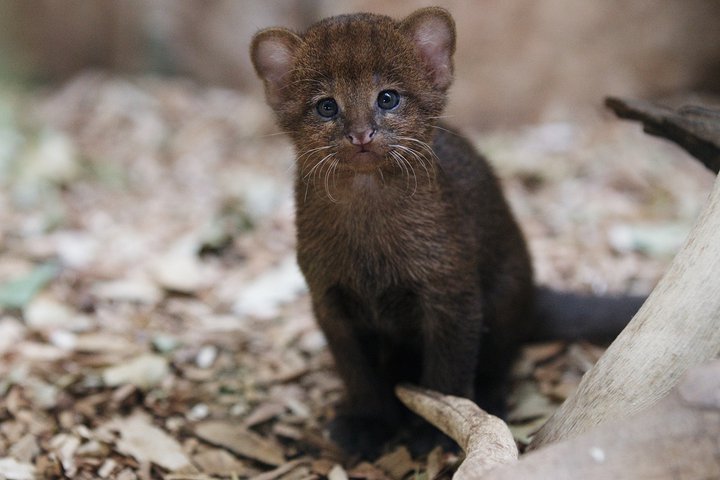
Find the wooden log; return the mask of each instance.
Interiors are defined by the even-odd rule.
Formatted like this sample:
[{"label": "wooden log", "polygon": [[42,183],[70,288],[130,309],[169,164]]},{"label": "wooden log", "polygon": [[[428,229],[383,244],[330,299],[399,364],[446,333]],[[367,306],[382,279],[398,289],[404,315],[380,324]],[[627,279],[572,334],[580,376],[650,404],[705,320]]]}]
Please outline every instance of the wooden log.
[{"label": "wooden log", "polygon": [[[720,281],[716,273],[720,270],[720,180],[719,176],[707,203],[684,245],[673,261],[669,269],[638,312],[593,368],[584,376],[576,392],[568,398],[536,435],[531,444],[531,449],[577,435],[605,421],[630,415],[649,407],[665,396],[686,369],[720,355]],[[701,149],[698,143],[686,142],[685,147],[700,155],[705,164],[716,171],[720,157],[712,157],[713,147],[720,144],[720,136],[715,140],[712,132],[720,131],[720,117],[714,122],[708,121],[702,123],[710,134],[703,136],[707,141]],[[657,121],[651,127],[666,133],[675,131],[666,126],[671,124],[681,130],[680,119],[688,120],[681,114],[677,122],[667,123],[669,113],[665,110],[654,110],[645,104],[624,101],[624,105],[630,105],[635,112],[641,109]],[[694,123],[693,130],[687,130],[681,141],[699,137],[700,128]],[[620,104],[611,99],[610,103],[616,108]]]},{"label": "wooden log", "polygon": [[644,126],[644,131],[652,135],[662,137],[675,142],[701,161],[706,167],[716,173],[720,170],[720,110],[699,106],[686,106],[676,110],[639,100],[629,100],[609,97],[605,100],[606,106],[612,110],[621,118],[641,121]]},{"label": "wooden log", "polygon": [[532,480],[537,479],[572,480],[576,479],[591,480],[646,480],[703,479],[720,478],[720,377],[720,361],[716,360],[709,364],[693,369],[667,397],[650,409],[629,418],[618,418],[575,438],[551,445],[523,456],[518,463],[496,468],[487,474],[473,477],[484,480]]}]

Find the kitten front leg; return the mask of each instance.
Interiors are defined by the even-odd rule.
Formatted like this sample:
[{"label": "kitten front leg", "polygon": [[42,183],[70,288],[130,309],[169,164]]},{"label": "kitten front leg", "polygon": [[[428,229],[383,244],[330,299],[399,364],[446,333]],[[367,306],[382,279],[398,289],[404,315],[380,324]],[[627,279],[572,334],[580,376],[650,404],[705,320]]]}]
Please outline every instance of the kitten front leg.
[{"label": "kitten front leg", "polygon": [[423,365],[421,379],[421,386],[448,394],[473,399],[475,378],[480,345],[480,338],[482,330],[482,315],[479,303],[472,295],[460,294],[456,295],[445,295],[441,298],[427,298],[424,304],[423,333]]},{"label": "kitten front leg", "polygon": [[377,348],[377,342],[370,342],[367,337],[359,333],[354,320],[348,310],[347,299],[340,291],[332,291],[313,304],[317,320],[327,340],[335,361],[336,368],[345,385],[346,393],[345,403],[337,410],[335,419],[328,426],[331,438],[346,451],[359,453],[368,458],[376,456],[383,444],[391,435],[398,420],[399,412],[399,405],[373,361],[373,348]]}]

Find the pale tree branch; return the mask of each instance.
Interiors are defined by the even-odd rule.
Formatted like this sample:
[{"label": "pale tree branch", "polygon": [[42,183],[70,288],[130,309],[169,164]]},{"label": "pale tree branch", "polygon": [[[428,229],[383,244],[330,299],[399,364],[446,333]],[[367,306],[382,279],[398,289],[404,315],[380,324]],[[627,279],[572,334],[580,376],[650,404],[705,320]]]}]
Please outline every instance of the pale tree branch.
[{"label": "pale tree branch", "polygon": [[395,393],[409,409],[426,419],[451,438],[465,451],[466,459],[458,469],[453,478],[457,480],[476,478],[498,465],[513,462],[518,458],[518,449],[511,433],[506,424],[500,419],[487,413],[470,400],[463,398],[446,395],[412,386],[398,386]]}]

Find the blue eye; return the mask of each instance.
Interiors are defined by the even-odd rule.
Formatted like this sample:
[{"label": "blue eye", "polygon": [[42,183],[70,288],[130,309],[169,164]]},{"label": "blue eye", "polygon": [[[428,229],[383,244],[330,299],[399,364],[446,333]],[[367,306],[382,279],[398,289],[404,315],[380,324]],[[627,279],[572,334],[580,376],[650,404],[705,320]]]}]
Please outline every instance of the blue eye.
[{"label": "blue eye", "polygon": [[324,118],[329,119],[337,115],[339,109],[336,101],[332,98],[326,98],[318,101],[316,105],[316,110],[319,115]]},{"label": "blue eye", "polygon": [[400,95],[396,91],[392,90],[385,90],[380,92],[377,99],[377,104],[381,109],[386,110],[390,110],[396,107],[399,103],[400,99]]}]

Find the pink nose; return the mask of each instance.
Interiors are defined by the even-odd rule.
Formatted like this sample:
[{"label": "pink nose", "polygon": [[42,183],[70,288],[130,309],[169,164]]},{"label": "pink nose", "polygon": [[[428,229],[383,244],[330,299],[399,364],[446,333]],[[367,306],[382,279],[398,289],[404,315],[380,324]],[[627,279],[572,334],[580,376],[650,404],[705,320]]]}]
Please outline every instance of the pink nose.
[{"label": "pink nose", "polygon": [[348,136],[352,144],[362,146],[370,143],[375,135],[377,129],[366,129],[361,131],[351,132]]}]

